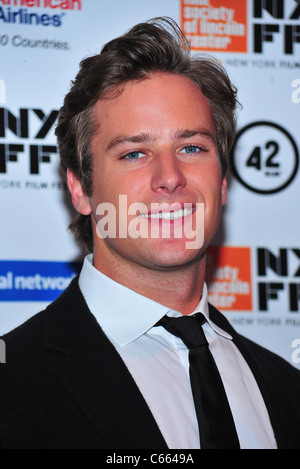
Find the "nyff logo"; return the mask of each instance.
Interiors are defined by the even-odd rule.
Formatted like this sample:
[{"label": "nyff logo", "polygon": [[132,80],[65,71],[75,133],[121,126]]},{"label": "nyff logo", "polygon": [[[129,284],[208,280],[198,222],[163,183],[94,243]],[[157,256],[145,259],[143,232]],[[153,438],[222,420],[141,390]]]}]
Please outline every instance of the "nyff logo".
[{"label": "nyff logo", "polygon": [[[275,42],[275,36],[280,35],[282,39],[282,52],[286,54],[295,54],[295,44],[300,42],[300,27],[299,23],[300,13],[300,5],[298,1],[294,0],[293,4],[285,0],[254,0],[253,5],[253,17],[257,20],[264,20],[261,22],[256,22],[253,26],[253,33],[254,41],[253,48],[255,53],[263,53],[265,48],[265,43],[270,43]],[[272,22],[264,22],[272,16]]]},{"label": "nyff logo", "polygon": [[[274,253],[266,248],[257,248],[257,274],[260,278],[258,285],[258,306],[260,311],[268,311],[269,307],[269,301],[278,301],[281,291],[286,300],[286,309],[293,313],[300,312],[300,284],[298,280],[300,276],[300,248],[279,248],[278,253]],[[266,281],[262,281],[265,276]]]},{"label": "nyff logo", "polygon": [[[19,111],[19,117],[15,116],[12,112],[5,108],[0,108],[0,138],[6,138],[7,129],[20,139],[25,139],[44,140],[52,129],[58,115],[58,110],[53,110],[46,114],[42,109],[33,109],[21,108]],[[51,163],[51,154],[57,154],[57,146],[45,144],[30,144],[28,149],[29,157],[29,174],[39,174],[40,170],[40,163]],[[7,173],[9,164],[19,162],[19,154],[24,153],[26,149],[25,143],[9,143],[5,142],[0,144],[0,173]],[[31,121],[35,117],[35,125]],[[38,128],[36,128],[36,121],[38,121]],[[30,130],[35,127],[34,131]]]}]

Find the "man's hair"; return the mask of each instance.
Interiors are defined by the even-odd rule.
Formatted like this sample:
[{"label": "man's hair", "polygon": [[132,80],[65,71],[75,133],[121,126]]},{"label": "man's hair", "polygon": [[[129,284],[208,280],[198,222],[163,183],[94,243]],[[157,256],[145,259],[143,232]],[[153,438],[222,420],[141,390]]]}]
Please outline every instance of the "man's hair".
[{"label": "man's hair", "polygon": [[[145,79],[155,72],[176,74],[191,79],[207,98],[210,104],[216,132],[217,146],[222,172],[224,176],[228,166],[229,156],[236,133],[236,90],[219,61],[210,56],[191,54],[189,43],[176,23],[171,18],[156,18],[147,22],[136,25],[125,34],[107,43],[98,54],[84,59],[80,64],[80,69],[60,110],[56,131],[63,173],[69,168],[81,182],[85,195],[91,196],[93,189],[93,157],[91,149],[91,140],[97,129],[96,123],[93,119],[93,107],[99,99],[121,93],[124,85],[129,81]],[[70,229],[74,234],[76,239],[84,244],[88,251],[93,251],[91,217],[78,214],[70,225]]]}]

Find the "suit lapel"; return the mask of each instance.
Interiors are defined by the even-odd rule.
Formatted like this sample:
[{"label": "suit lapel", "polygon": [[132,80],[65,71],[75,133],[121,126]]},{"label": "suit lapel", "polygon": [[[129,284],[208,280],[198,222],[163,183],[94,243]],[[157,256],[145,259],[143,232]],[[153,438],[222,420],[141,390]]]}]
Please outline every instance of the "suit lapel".
[{"label": "suit lapel", "polygon": [[144,399],[121,358],[103,332],[93,315],[89,311],[78,287],[76,278],[63,295],[48,308],[45,325],[45,346],[49,351],[49,357],[54,372],[87,416],[92,424],[98,431],[107,448],[167,448],[166,444],[150,411]]}]

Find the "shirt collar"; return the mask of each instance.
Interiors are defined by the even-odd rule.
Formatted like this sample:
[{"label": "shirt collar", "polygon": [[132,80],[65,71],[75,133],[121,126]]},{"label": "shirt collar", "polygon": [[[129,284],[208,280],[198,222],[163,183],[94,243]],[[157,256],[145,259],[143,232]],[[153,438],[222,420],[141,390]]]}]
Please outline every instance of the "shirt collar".
[{"label": "shirt collar", "polygon": [[[102,273],[93,266],[93,257],[90,253],[84,260],[83,266],[79,278],[79,286],[87,304],[90,310],[105,333],[110,339],[121,347],[128,344],[144,334],[150,329],[166,314],[173,316],[180,316],[179,312],[171,310],[166,306],[160,304],[116,282]],[[203,313],[211,327],[219,334],[231,340],[232,337],[212,322],[209,317],[209,311],[207,297],[207,286],[204,284],[201,300],[193,313],[199,312]]]}]

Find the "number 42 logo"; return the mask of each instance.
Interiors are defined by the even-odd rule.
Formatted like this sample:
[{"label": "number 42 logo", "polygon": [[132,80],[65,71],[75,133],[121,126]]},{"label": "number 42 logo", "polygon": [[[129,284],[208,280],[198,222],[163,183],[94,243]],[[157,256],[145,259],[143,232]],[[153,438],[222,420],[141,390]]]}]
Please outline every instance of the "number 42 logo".
[{"label": "number 42 logo", "polygon": [[256,168],[257,170],[261,170],[263,165],[262,160],[262,152],[265,148],[265,150],[270,150],[269,153],[265,159],[265,167],[271,169],[280,167],[280,163],[274,159],[279,151],[279,144],[275,141],[270,140],[266,142],[263,149],[261,146],[256,146],[250,155],[246,163],[247,166]]},{"label": "number 42 logo", "polygon": [[241,184],[251,191],[262,194],[270,194],[278,192],[287,187],[293,180],[297,172],[299,164],[299,155],[297,146],[292,136],[282,127],[275,123],[266,121],[256,121],[244,127],[238,132],[231,156],[231,164],[233,173]]}]

